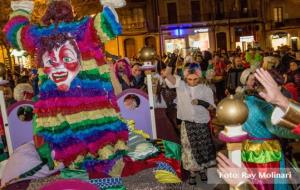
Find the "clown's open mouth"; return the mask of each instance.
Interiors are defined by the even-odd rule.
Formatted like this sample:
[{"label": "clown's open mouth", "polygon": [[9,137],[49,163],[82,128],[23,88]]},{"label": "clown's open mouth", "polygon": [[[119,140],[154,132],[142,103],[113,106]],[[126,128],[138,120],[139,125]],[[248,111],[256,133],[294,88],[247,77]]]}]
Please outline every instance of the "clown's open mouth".
[{"label": "clown's open mouth", "polygon": [[57,83],[62,82],[66,80],[67,80],[68,76],[68,72],[55,72],[57,73],[53,73],[52,76],[54,82]]}]

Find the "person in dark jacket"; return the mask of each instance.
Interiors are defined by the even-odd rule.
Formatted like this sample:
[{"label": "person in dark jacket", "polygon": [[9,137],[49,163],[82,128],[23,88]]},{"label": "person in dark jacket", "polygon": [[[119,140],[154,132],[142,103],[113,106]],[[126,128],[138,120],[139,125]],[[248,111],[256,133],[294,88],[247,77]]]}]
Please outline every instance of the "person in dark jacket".
[{"label": "person in dark jacket", "polygon": [[244,70],[244,69],[243,65],[242,60],[240,57],[236,56],[233,60],[233,63],[229,65],[228,66],[228,71],[226,81],[226,92],[230,94],[234,94],[237,87],[242,85],[240,81],[240,79],[241,75]]},{"label": "person in dark jacket", "polygon": [[277,70],[282,74],[287,73],[289,69],[289,63],[294,59],[293,57],[289,55],[288,50],[289,52],[289,48],[288,46],[284,46],[282,47],[281,47],[280,51],[281,57],[281,61],[279,65],[277,66]]}]

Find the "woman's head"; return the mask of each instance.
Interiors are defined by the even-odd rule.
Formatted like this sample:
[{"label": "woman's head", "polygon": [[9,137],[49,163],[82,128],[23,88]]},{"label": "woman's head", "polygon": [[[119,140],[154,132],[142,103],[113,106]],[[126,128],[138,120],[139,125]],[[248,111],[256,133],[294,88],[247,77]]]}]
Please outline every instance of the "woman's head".
[{"label": "woman's head", "polygon": [[133,65],[131,70],[132,76],[137,77],[142,75],[142,72],[141,65],[137,63]]},{"label": "woman's head", "polygon": [[255,87],[255,77],[251,69],[247,69],[243,71],[241,75],[240,80],[241,84],[247,88],[248,89],[253,90]]},{"label": "woman's head", "polygon": [[120,59],[119,61],[118,59],[114,65],[114,68],[116,76],[117,76],[121,73],[127,75],[128,78],[131,77],[131,67],[128,60],[126,59]]},{"label": "woman's head", "polygon": [[290,71],[296,71],[298,68],[298,63],[297,65],[296,61],[291,61],[289,65]]},{"label": "woman's head", "polygon": [[184,72],[184,76],[185,80],[189,87],[190,86],[197,86],[199,83],[201,76],[201,70],[199,64],[195,63],[190,63],[192,64],[187,64],[185,67]]}]

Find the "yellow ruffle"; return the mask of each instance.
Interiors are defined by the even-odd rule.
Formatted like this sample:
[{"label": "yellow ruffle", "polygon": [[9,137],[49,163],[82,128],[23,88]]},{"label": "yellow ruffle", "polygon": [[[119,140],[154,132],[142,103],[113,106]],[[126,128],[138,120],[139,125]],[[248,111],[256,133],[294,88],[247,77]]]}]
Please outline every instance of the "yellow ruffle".
[{"label": "yellow ruffle", "polygon": [[100,38],[102,42],[103,43],[104,43],[110,40],[109,35],[108,37],[102,29],[101,24],[101,14],[103,13],[99,13],[95,16],[94,21],[94,26],[97,32],[97,34]]},{"label": "yellow ruffle", "polygon": [[281,152],[281,146],[278,140],[269,140],[261,142],[257,142],[250,140],[246,140],[243,144],[242,150],[244,151],[253,152],[270,151],[277,152]]},{"label": "yellow ruffle", "polygon": [[173,173],[163,170],[156,170],[155,174],[155,178],[161,183],[180,183],[182,182],[180,178],[178,178],[178,176],[173,174]]},{"label": "yellow ruffle", "polygon": [[81,122],[84,120],[93,120],[100,119],[104,117],[117,117],[118,115],[114,109],[112,108],[107,109],[105,108],[106,109],[101,109],[90,111],[85,111],[74,114],[67,115],[57,114],[57,116],[51,117],[43,117],[37,118],[36,123],[37,121],[37,127],[49,127],[58,126],[62,124],[62,123],[66,121],[70,124],[73,124]]},{"label": "yellow ruffle", "polygon": [[120,159],[119,159],[113,167],[111,171],[109,173],[110,176],[113,177],[120,177],[122,173],[123,169],[125,165],[122,158]]},{"label": "yellow ruffle", "polygon": [[13,12],[12,12],[9,17],[9,19],[11,19],[16,16],[23,16],[30,20],[31,20],[31,15],[23,11],[17,10]]},{"label": "yellow ruffle", "polygon": [[111,72],[110,68],[108,64],[107,64],[100,66],[98,70],[99,70],[99,72],[101,75],[107,73]]},{"label": "yellow ruffle", "polygon": [[95,59],[88,59],[90,60],[86,60],[82,61],[82,62],[81,66],[83,71],[95,69],[98,67]]},{"label": "yellow ruffle", "polygon": [[98,66],[96,60],[94,59],[90,59],[88,60],[82,61],[82,70],[85,71],[94,69],[98,69],[100,74],[103,75],[101,74],[109,73],[110,71],[109,65],[106,64],[101,66]]},{"label": "yellow ruffle", "polygon": [[144,138],[150,138],[150,135],[146,133],[142,130],[136,129],[135,126],[135,121],[133,120],[128,120],[124,121],[126,122],[129,129],[129,131],[130,131],[136,134],[140,135]]},{"label": "yellow ruffle", "polygon": [[115,152],[119,150],[128,150],[128,147],[124,141],[118,140],[114,147]]},{"label": "yellow ruffle", "polygon": [[117,151],[122,150],[127,150],[128,148],[124,141],[120,140],[118,140],[116,144],[114,146],[112,145],[107,145],[102,148],[97,152],[100,160],[104,160],[109,159],[109,157],[113,156]]},{"label": "yellow ruffle", "polygon": [[111,145],[107,145],[105,146],[101,149],[98,151],[99,159],[102,160],[106,160],[115,153],[114,147]]}]

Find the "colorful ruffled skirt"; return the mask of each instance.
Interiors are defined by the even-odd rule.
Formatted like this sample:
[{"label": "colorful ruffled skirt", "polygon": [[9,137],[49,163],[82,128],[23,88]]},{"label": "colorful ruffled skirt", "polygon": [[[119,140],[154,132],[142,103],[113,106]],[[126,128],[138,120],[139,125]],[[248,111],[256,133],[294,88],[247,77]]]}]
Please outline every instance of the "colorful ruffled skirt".
[{"label": "colorful ruffled skirt", "polygon": [[247,140],[243,143],[242,152],[242,160],[245,166],[246,166],[251,177],[250,179],[255,186],[259,190],[283,190],[288,189],[287,179],[285,179],[286,174],[284,160],[284,156],[282,151],[281,146],[278,140]]}]

